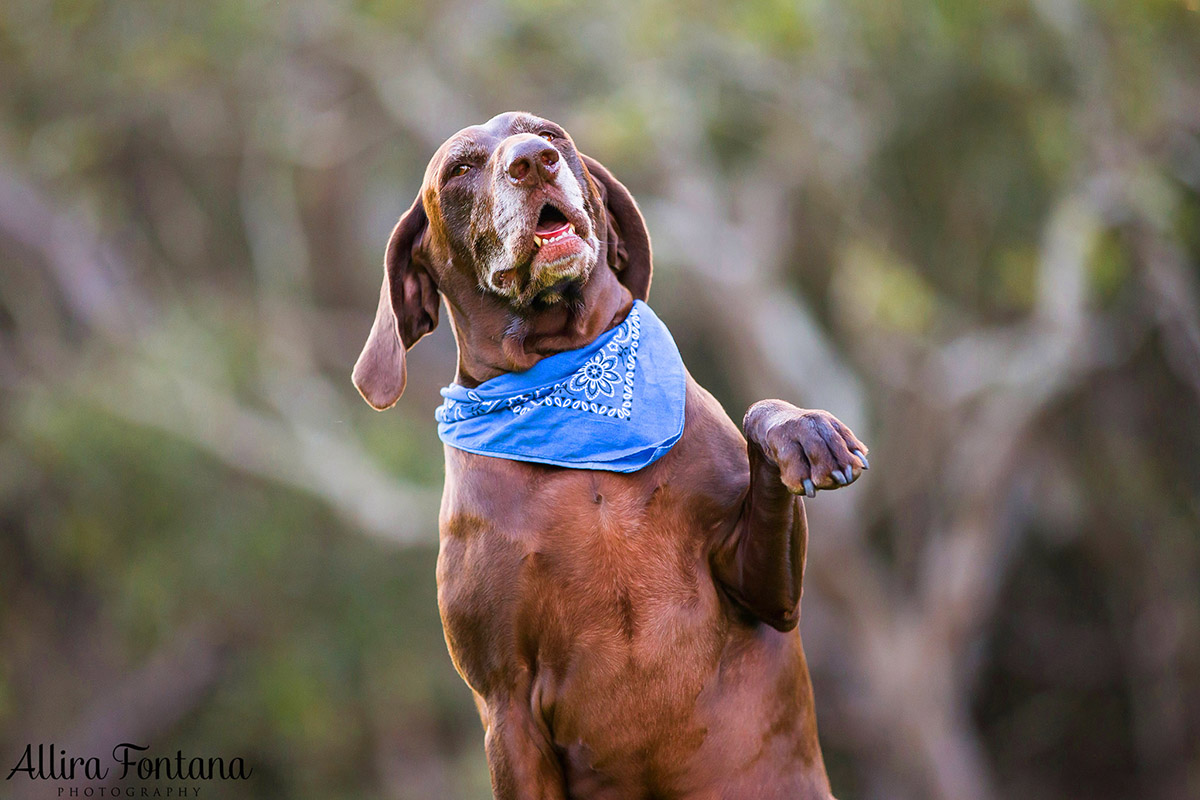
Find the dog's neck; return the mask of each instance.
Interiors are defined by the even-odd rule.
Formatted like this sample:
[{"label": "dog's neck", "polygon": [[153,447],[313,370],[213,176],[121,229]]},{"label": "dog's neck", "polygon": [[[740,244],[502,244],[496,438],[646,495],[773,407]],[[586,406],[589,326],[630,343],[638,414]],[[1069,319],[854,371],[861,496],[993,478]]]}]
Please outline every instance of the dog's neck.
[{"label": "dog's neck", "polygon": [[458,363],[455,383],[470,388],[501,374],[526,371],[546,356],[583,347],[624,320],[632,307],[633,299],[628,289],[619,282],[614,272],[601,259],[576,297],[562,300],[544,308],[518,312],[499,297],[475,291],[465,298],[446,299],[458,350]]}]

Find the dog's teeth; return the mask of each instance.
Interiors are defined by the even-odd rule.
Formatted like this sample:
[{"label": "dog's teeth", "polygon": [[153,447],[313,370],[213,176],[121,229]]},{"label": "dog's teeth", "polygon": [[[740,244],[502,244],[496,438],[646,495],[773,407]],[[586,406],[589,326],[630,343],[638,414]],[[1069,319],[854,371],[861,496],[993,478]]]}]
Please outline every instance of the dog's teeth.
[{"label": "dog's teeth", "polygon": [[552,236],[545,237],[536,234],[533,236],[535,247],[540,247],[546,244],[554,243],[563,239],[570,235],[575,235],[575,230],[573,225],[569,225],[568,228],[559,233]]}]

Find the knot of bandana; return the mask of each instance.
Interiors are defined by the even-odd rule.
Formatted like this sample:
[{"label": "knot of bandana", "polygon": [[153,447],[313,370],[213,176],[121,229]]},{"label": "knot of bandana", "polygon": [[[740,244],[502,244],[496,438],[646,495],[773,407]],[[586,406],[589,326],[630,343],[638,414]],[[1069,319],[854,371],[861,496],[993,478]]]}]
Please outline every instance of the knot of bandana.
[{"label": "knot of bandana", "polygon": [[623,322],[581,349],[549,355],[525,372],[500,375],[472,389],[453,384],[440,390],[445,402],[436,411],[439,438],[448,445],[477,454],[572,468],[630,472],[643,468],[665,454],[683,433],[687,373],[668,329],[646,304],[638,299]]}]

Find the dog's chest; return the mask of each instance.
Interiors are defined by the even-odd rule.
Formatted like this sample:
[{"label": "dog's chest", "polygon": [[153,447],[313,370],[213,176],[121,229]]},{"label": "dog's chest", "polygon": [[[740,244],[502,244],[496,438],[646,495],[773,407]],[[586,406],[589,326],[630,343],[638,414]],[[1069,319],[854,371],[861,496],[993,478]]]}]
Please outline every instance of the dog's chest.
[{"label": "dog's chest", "polygon": [[746,485],[744,444],[731,424],[692,419],[676,448],[649,468],[633,474],[553,469],[447,451],[447,486],[443,503],[438,571],[439,603],[452,658],[470,685],[485,695],[494,682],[510,683],[513,675],[525,670],[557,676],[585,674],[602,683],[631,669],[668,670],[683,657],[690,661],[709,655],[689,652],[700,643],[714,641],[709,629],[723,620],[707,562],[711,546],[735,520]]}]

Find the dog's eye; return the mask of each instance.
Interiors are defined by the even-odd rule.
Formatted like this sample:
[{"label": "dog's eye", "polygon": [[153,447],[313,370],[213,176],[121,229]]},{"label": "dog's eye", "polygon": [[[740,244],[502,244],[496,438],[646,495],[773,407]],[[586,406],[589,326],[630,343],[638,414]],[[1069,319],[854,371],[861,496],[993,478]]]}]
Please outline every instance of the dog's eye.
[{"label": "dog's eye", "polygon": [[468,173],[473,167],[469,164],[463,163],[455,166],[450,173],[451,177],[459,177]]},{"label": "dog's eye", "polygon": [[552,143],[556,137],[554,133],[550,131],[543,131],[538,134],[541,138],[543,138]]}]

